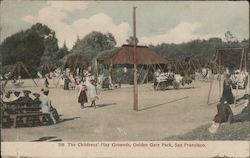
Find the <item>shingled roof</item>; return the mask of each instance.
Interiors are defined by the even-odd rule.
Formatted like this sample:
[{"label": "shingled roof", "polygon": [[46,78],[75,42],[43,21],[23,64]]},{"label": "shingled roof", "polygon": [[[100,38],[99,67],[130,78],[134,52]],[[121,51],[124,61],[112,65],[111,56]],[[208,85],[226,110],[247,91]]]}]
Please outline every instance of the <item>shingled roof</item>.
[{"label": "shingled roof", "polygon": [[[119,49],[116,52],[110,56],[105,58],[101,58],[97,59],[99,63],[104,64],[133,64],[133,57],[134,49],[133,45],[124,45]],[[152,64],[165,64],[169,62],[164,58],[149,48],[145,46],[136,46],[136,54],[137,64],[151,65]]]}]

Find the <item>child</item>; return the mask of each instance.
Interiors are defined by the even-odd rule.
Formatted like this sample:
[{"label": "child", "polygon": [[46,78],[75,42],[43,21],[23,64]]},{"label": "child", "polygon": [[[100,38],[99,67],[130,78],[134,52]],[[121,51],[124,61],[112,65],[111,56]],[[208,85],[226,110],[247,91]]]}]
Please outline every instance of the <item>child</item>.
[{"label": "child", "polygon": [[75,78],[72,76],[71,79],[71,87],[74,91],[75,90],[76,84]]},{"label": "child", "polygon": [[46,88],[48,88],[49,84],[48,79],[49,78],[45,77],[45,82],[44,83]]},{"label": "child", "polygon": [[93,105],[96,109],[96,105],[95,102],[97,98],[98,100],[97,92],[96,94],[96,89],[94,80],[89,80],[91,81],[87,81],[86,84],[89,94],[89,97],[91,101],[91,107],[93,107]]},{"label": "child", "polygon": [[82,80],[79,86],[78,97],[78,103],[82,104],[81,105],[82,110],[84,107],[84,103],[87,103],[88,102],[86,92],[86,87],[83,82]]}]

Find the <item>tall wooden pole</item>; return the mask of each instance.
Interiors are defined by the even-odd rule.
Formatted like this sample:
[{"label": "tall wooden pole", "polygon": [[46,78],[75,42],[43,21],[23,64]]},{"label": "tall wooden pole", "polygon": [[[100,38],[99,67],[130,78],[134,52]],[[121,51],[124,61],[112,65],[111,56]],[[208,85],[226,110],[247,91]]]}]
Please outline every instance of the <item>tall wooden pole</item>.
[{"label": "tall wooden pole", "polygon": [[[244,66],[244,72],[248,77],[249,79],[249,72],[247,70],[247,51],[243,51],[245,52],[244,55],[245,53],[244,60],[244,64],[245,68]],[[247,88],[245,85],[245,94],[247,94]],[[248,82],[249,85],[249,82],[247,81],[244,82]],[[243,49],[244,49],[244,48],[243,47]]]},{"label": "tall wooden pole", "polygon": [[109,66],[109,75],[108,79],[109,77],[110,88],[112,89],[113,88],[112,79],[112,66],[113,66],[111,61],[111,64]]},{"label": "tall wooden pole", "polygon": [[[241,58],[239,67],[240,71],[240,75],[242,72],[242,64],[244,56],[244,49],[242,49]],[[236,90],[234,102],[234,105],[236,105],[236,101],[238,96],[238,92],[239,86],[237,82],[236,83]]]},{"label": "tall wooden pole", "polygon": [[37,83],[35,81],[32,76],[29,72],[25,65],[21,62],[18,64],[23,67],[23,68],[32,80],[35,84],[38,88],[38,86]]},{"label": "tall wooden pole", "polygon": [[219,63],[219,100],[222,96],[221,91],[221,82],[222,78],[221,71],[221,60],[222,56],[220,52],[218,51],[217,51]]},{"label": "tall wooden pole", "polygon": [[138,94],[137,79],[137,66],[136,51],[136,43],[137,45],[136,40],[136,7],[133,7],[133,35],[134,51],[133,57],[134,61],[134,84],[133,89],[134,101],[134,105],[133,109],[137,111],[138,111]]}]

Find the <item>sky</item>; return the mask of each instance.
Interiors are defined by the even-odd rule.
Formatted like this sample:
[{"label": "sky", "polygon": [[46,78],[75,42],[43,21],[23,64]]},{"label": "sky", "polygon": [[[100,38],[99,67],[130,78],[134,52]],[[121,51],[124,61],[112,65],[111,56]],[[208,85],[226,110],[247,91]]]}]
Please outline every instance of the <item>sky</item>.
[{"label": "sky", "polygon": [[92,31],[99,31],[103,33],[109,32],[113,34],[117,42],[117,47],[126,43],[126,39],[133,35],[133,29],[132,8],[137,6],[136,13],[136,34],[139,41],[139,45],[146,45],[151,44],[155,45],[163,43],[181,43],[190,41],[196,39],[208,39],[214,37],[224,38],[224,34],[229,30],[239,41],[249,38],[249,6],[248,2],[240,1],[41,1],[19,0],[6,0],[1,1],[0,12],[1,31],[0,38],[1,42],[7,37],[19,31],[27,29],[34,24],[38,22],[45,24],[55,31],[61,47],[65,41],[68,47],[72,48],[78,36],[82,38]]}]

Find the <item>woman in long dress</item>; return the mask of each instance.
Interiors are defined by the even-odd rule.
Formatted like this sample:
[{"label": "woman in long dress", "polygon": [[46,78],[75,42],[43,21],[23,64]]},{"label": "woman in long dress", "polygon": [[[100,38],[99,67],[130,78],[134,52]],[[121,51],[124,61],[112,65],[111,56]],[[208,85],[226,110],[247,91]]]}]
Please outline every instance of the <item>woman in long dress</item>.
[{"label": "woman in long dress", "polygon": [[86,85],[89,96],[89,98],[91,102],[91,108],[93,105],[96,109],[96,105],[95,102],[97,98],[98,100],[98,98],[95,85],[91,83],[91,80],[90,82],[88,78],[86,81]]},{"label": "woman in long dress", "polygon": [[223,83],[223,92],[221,100],[221,101],[225,100],[223,101],[227,101],[227,103],[232,104],[234,102],[234,98],[231,87],[232,83],[232,80],[230,78],[230,74],[226,74],[226,78]]},{"label": "woman in long dress", "polygon": [[68,76],[66,74],[64,81],[64,90],[69,90],[69,86],[70,80]]},{"label": "woman in long dress", "polygon": [[87,103],[88,102],[86,92],[86,87],[83,83],[82,81],[79,86],[78,93],[78,103],[80,103],[82,110],[84,107],[84,103]]}]

